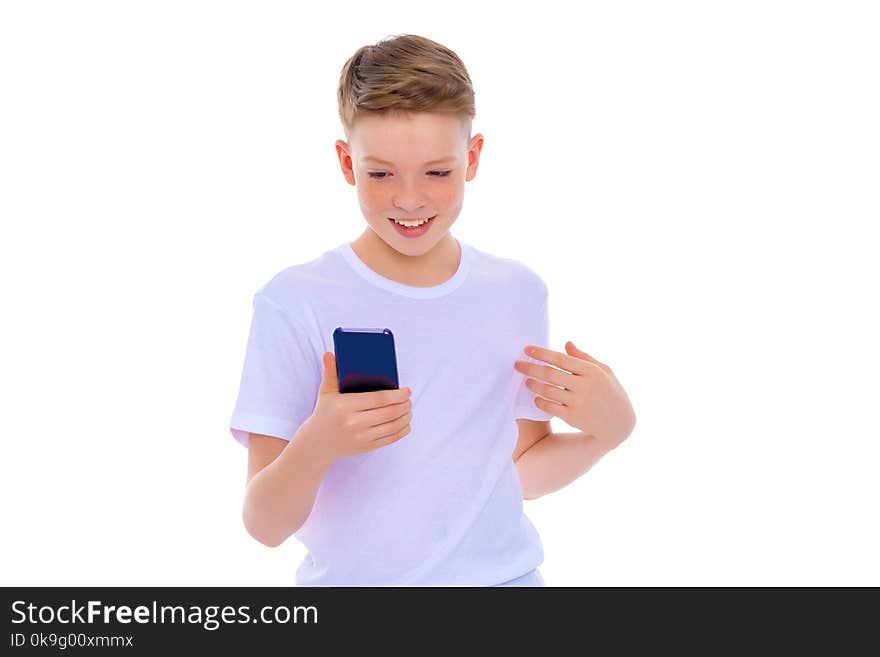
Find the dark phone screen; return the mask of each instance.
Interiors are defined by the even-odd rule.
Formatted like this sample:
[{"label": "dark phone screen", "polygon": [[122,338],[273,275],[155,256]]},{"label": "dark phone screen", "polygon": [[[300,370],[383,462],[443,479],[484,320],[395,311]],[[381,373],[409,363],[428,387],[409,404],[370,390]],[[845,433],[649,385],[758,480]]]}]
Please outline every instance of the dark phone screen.
[{"label": "dark phone screen", "polygon": [[367,392],[379,390],[395,389],[399,387],[396,357],[393,334],[390,329],[348,328],[337,327],[333,334],[339,388],[341,393],[356,392]]}]

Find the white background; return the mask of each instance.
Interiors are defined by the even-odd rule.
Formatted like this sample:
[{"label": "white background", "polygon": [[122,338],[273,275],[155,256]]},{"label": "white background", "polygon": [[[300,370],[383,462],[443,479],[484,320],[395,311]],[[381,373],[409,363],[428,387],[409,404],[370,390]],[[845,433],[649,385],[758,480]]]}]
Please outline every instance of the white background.
[{"label": "white background", "polygon": [[[631,438],[572,485],[524,506],[544,540],[547,585],[880,585],[877,278],[880,160],[880,23],[871,2],[722,2],[507,3],[376,3],[154,2],[5,2],[0,7],[0,200],[2,267],[3,542],[0,577],[3,585],[291,585],[305,548],[294,539],[273,550],[250,538],[241,521],[247,452],[229,435],[228,424],[237,393],[254,291],[277,272],[357,237],[365,226],[353,188],[344,183],[333,146],[342,135],[335,96],[340,68],[358,47],[398,33],[422,34],[452,48],[466,63],[477,93],[474,131],[486,137],[480,166],[452,235],[535,269],[550,288],[551,347],[562,352],[567,339],[614,369],[633,402],[639,422]],[[555,418],[554,431],[574,430]]]}]

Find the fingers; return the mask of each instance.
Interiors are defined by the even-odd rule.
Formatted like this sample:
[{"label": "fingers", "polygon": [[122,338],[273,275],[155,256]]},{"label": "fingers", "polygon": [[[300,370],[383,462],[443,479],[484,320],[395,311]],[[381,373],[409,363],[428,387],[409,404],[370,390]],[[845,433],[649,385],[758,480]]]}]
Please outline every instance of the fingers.
[{"label": "fingers", "polygon": [[369,426],[362,431],[362,438],[368,442],[374,442],[396,434],[404,428],[408,426],[413,416],[411,400],[407,400],[404,402],[366,412],[364,417]]},{"label": "fingers", "polygon": [[382,439],[378,439],[371,442],[369,451],[371,451],[398,441],[407,435],[411,432],[411,428],[408,423],[405,427],[393,435]]},{"label": "fingers", "polygon": [[387,406],[401,403],[409,399],[411,395],[411,390],[407,387],[397,389],[374,391],[358,393],[349,393],[342,395],[351,410],[365,411]]},{"label": "fingers", "polygon": [[412,418],[412,403],[410,399],[403,402],[364,412],[365,425],[367,429],[380,428],[389,424],[406,416]]}]

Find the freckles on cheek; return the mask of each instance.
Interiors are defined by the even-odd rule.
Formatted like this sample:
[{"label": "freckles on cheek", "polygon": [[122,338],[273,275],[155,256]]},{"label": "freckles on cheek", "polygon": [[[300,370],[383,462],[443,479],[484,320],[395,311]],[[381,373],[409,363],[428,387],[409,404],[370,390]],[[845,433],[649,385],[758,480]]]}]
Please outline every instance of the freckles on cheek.
[{"label": "freckles on cheek", "polygon": [[431,202],[431,205],[437,212],[442,213],[454,207],[457,202],[457,198],[456,194],[452,192],[435,195]]},{"label": "freckles on cheek", "polygon": [[386,209],[391,200],[387,200],[382,193],[378,193],[374,191],[366,191],[361,196],[362,203],[370,210],[373,212],[381,212]]}]

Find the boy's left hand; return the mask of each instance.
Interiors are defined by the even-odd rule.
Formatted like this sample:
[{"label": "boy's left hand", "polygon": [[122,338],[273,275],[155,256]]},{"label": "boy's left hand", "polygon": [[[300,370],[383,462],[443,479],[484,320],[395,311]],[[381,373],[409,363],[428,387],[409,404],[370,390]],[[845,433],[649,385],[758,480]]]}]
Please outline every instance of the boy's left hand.
[{"label": "boy's left hand", "polygon": [[616,447],[630,434],[635,423],[635,414],[626,393],[609,367],[576,348],[570,340],[566,345],[567,354],[531,345],[526,347],[525,352],[531,358],[549,363],[554,367],[516,360],[515,369],[535,378],[526,380],[527,387],[539,396],[534,400],[537,407],[564,420],[568,424],[609,444],[611,448]]}]

